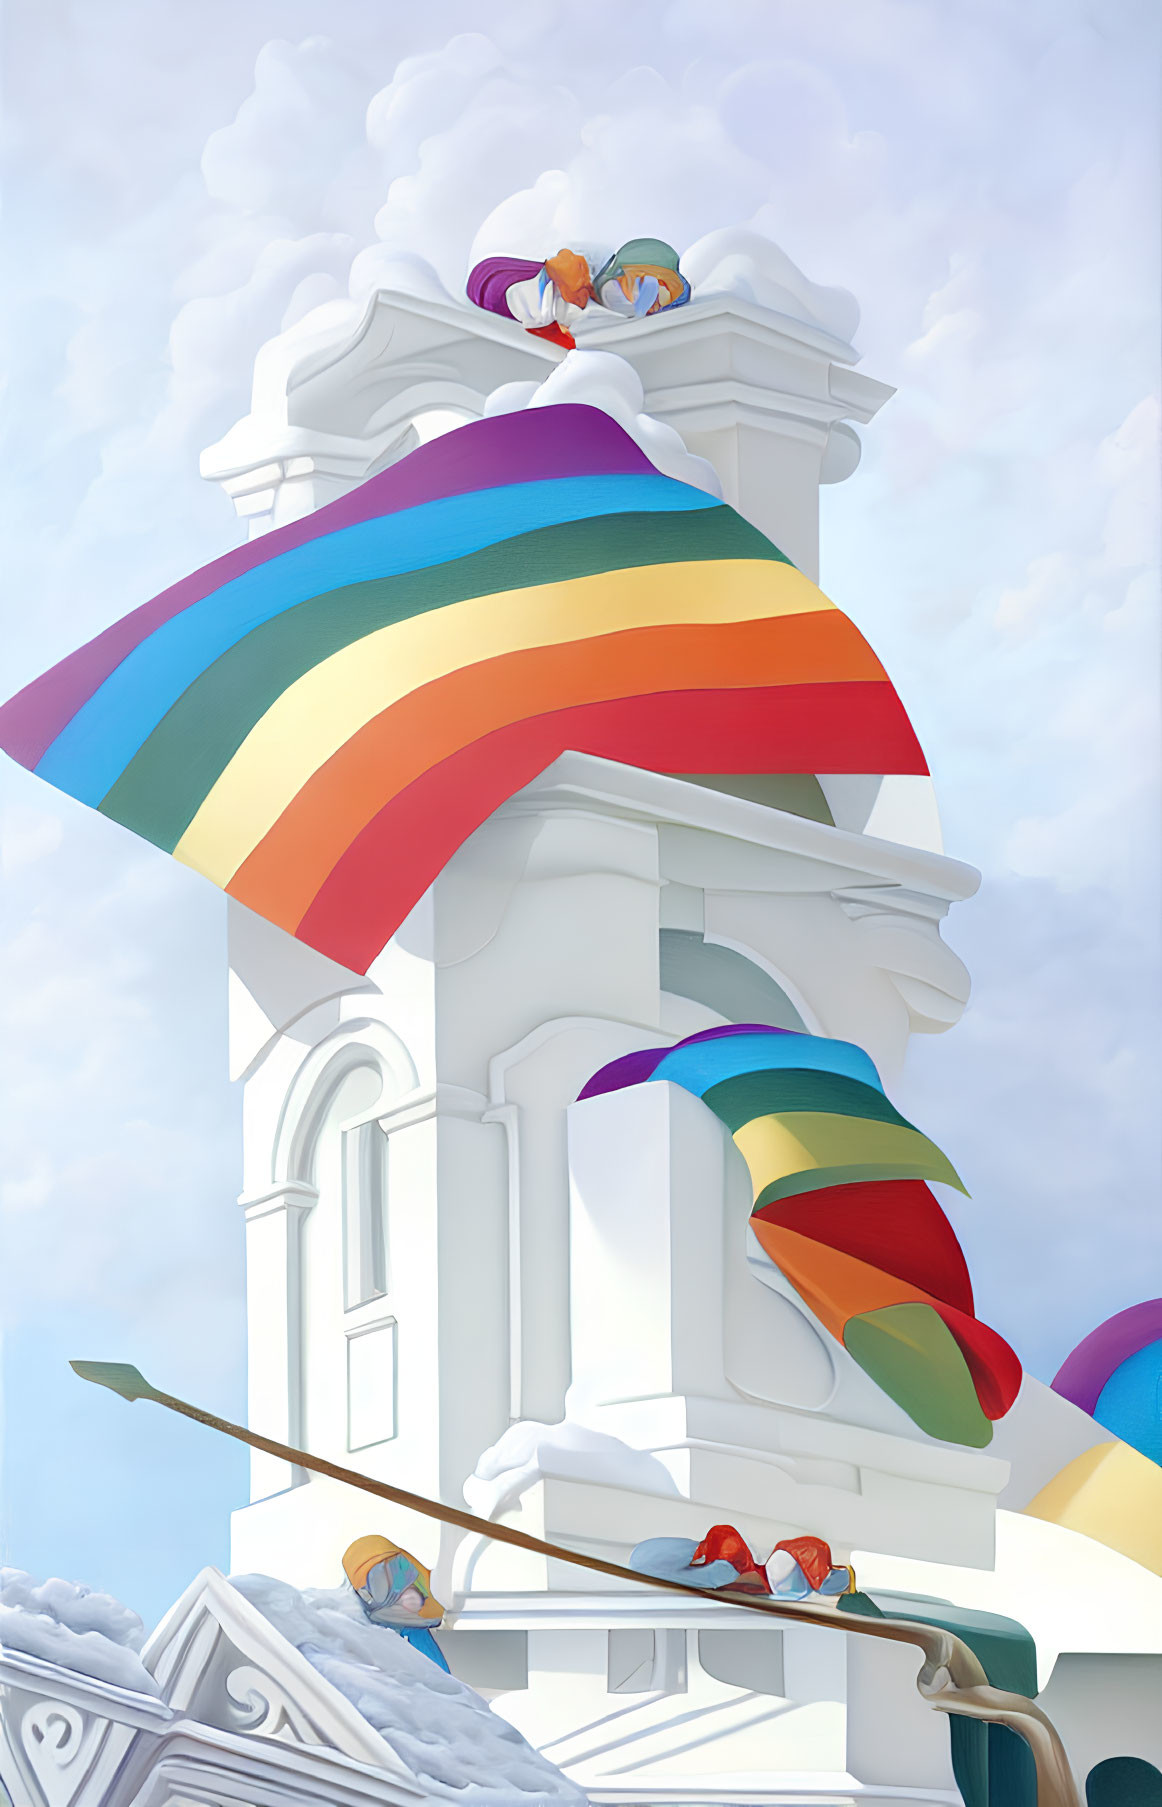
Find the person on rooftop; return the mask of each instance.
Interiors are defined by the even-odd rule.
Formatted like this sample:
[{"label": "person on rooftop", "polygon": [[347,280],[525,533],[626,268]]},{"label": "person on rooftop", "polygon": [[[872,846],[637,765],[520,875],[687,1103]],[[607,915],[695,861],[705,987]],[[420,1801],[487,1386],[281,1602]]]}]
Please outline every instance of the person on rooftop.
[{"label": "person on rooftop", "polygon": [[563,248],[540,264],[508,256],[487,258],[473,268],[467,282],[467,298],[477,306],[517,321],[526,331],[571,350],[577,345],[571,329],[591,303],[625,319],[643,318],[683,304],[690,298],[690,285],[680,271],[677,253],[662,240],[645,238],[629,241],[603,260],[599,253]]}]

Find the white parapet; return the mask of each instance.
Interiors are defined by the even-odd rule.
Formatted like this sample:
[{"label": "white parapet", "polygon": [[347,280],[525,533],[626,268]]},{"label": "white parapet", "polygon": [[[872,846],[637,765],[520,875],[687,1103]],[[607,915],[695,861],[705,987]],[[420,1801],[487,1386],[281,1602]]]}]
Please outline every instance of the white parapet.
[{"label": "white parapet", "polygon": [[[359,310],[333,303],[263,348],[256,363],[251,412],[201,456],[202,476],[222,484],[254,535],[302,517],[405,455],[432,429],[424,423],[439,414],[443,425],[481,415],[490,394],[505,384],[543,381],[562,359],[564,352],[501,318],[453,301],[380,290]],[[734,295],[714,295],[650,320],[586,322],[581,348],[615,354],[629,363],[642,381],[645,413],[677,430],[691,451],[715,465],[726,499],[762,530],[810,577],[818,578],[818,487],[849,476],[859,462],[859,441],[849,422],[866,423],[895,391],[857,371],[855,350],[832,333]]]}]

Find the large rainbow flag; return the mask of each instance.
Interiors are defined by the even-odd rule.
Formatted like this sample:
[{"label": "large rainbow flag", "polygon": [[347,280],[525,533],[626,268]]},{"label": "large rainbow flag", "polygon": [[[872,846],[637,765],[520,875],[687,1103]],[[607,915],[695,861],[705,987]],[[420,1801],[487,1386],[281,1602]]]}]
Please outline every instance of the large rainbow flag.
[{"label": "large rainbow flag", "polygon": [[583,1087],[581,1100],[647,1082],[669,1081],[699,1097],[723,1122],[747,1163],[755,1198],[750,1223],[755,1238],[822,1325],[920,1428],[933,1437],[978,1448],[991,1442],[992,1422],[1010,1410],[1022,1382],[1021,1361],[999,1335],[976,1318],[970,1276],[955,1233],[925,1181],[932,1180],[965,1189],[944,1154],[891,1106],[870,1056],[854,1044],[766,1026],[742,1024],[701,1031],[669,1047],[638,1051],[606,1065]]},{"label": "large rainbow flag", "polygon": [[587,405],[558,405],[471,423],[425,446],[321,511],[227,554],[130,613],[0,708],[0,747],[51,783],[172,853],[261,915],[354,971],[364,972],[467,835],[567,748],[666,773],[926,773],[927,766],[903,708],[877,659],[855,626],[759,532],[714,496],[660,474],[614,420]]}]

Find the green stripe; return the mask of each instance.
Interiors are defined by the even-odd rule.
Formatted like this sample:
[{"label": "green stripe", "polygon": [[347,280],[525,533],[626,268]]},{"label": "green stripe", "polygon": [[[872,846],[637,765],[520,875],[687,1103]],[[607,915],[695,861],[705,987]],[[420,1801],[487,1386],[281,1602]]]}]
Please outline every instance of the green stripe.
[{"label": "green stripe", "polygon": [[992,1425],[981,1408],[971,1373],[958,1343],[938,1313],[923,1301],[907,1302],[852,1316],[843,1328],[843,1344],[865,1372],[929,1437],[981,1449],[992,1440]]},{"label": "green stripe", "polygon": [[599,517],[542,528],[423,571],[342,587],[290,608],[254,630],[213,663],[185,691],[134,756],[100,804],[101,811],[167,851],[172,851],[216,780],[258,720],[295,680],[340,649],[379,629],[467,599],[623,569],[692,561],[755,559],[789,563],[766,538],[725,505],[677,515],[639,512]]},{"label": "green stripe", "polygon": [[876,1088],[846,1076],[817,1071],[765,1069],[733,1076],[710,1087],[703,1095],[703,1100],[733,1133],[754,1118],[788,1112],[818,1112],[886,1122],[910,1129],[914,1128]]},{"label": "green stripe", "polygon": [[925,1181],[936,1179],[948,1183],[946,1172],[935,1171],[931,1162],[899,1160],[891,1163],[846,1165],[828,1168],[818,1168],[786,1176],[765,1186],[756,1200],[753,1211],[780,1200],[836,1186],[874,1180],[916,1179]]}]

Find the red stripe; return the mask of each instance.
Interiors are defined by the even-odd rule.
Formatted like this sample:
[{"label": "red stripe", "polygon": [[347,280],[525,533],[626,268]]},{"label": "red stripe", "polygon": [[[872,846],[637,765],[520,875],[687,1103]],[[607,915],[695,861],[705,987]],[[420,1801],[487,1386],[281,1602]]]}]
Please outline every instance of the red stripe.
[{"label": "red stripe", "polygon": [[1023,1373],[1020,1360],[1004,1339],[981,1320],[938,1301],[933,1301],[933,1307],[944,1321],[961,1350],[973,1381],[982,1410],[992,1422],[1004,1416],[1014,1403],[1022,1383]]},{"label": "red stripe", "polygon": [[861,637],[839,610],[824,609],[802,614],[729,623],[671,624],[626,630],[582,640],[510,651],[448,672],[401,697],[356,731],[307,781],[232,876],[231,893],[251,909],[293,932],[326,877],[352,841],[393,796],[463,747],[526,718],[630,696],[691,688],[722,689],[805,683],[880,682],[885,674]]},{"label": "red stripe", "polygon": [[363,973],[464,840],[500,805],[569,749],[661,772],[926,772],[927,768],[909,721],[889,682],[773,686],[754,690],[674,691],[564,709],[500,728],[439,764],[390,801],[356,837],[320,889],[295,931],[300,938],[350,969]]},{"label": "red stripe", "polygon": [[910,1283],[959,1310],[973,1314],[974,1304],[969,1272],[955,1232],[929,1188],[920,1180],[857,1181],[821,1189],[761,1207],[754,1216],[812,1238]]}]

